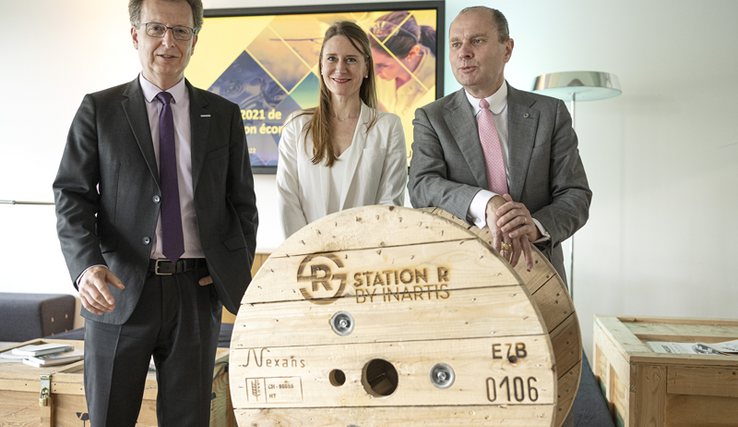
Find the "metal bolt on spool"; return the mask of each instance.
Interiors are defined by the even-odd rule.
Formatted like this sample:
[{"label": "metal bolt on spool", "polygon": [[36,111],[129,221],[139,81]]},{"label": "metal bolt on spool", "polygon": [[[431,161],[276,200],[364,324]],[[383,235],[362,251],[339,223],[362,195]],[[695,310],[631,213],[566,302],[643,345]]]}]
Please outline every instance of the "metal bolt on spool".
[{"label": "metal bolt on spool", "polygon": [[452,368],[448,364],[442,363],[438,363],[431,368],[430,373],[430,378],[433,385],[440,389],[446,389],[452,386],[454,382],[455,378],[455,374]]},{"label": "metal bolt on spool", "polygon": [[344,311],[340,311],[335,314],[331,319],[331,327],[335,333],[341,336],[345,336],[349,335],[353,332],[354,328],[354,320],[350,313]]}]

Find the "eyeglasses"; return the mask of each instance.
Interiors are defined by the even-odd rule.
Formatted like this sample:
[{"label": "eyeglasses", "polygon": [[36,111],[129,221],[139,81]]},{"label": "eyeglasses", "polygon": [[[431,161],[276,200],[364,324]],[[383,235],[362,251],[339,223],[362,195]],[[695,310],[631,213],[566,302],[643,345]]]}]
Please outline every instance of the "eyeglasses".
[{"label": "eyeglasses", "polygon": [[177,40],[186,41],[191,40],[195,31],[192,28],[184,26],[179,26],[169,27],[164,24],[153,22],[139,24],[146,27],[146,34],[152,37],[163,38],[165,35],[168,29],[171,29],[173,37]]}]

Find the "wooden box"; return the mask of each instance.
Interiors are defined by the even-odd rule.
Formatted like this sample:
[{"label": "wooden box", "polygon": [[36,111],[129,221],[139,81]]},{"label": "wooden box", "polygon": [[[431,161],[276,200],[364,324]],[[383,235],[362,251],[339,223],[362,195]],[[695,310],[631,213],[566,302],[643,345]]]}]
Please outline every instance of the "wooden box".
[{"label": "wooden box", "polygon": [[738,339],[738,320],[658,318],[654,317],[623,317],[595,316],[593,365],[594,373],[609,403],[610,411],[617,426],[635,427],[648,426],[658,427],[665,426],[738,426],[738,357],[723,355],[667,354],[654,352],[646,345],[646,341],[689,342],[714,343]]},{"label": "wooden box", "polygon": [[[18,362],[0,362],[0,427],[10,426],[73,427],[88,425],[87,412],[83,380],[84,361],[80,361],[65,365],[37,368]],[[213,392],[213,399],[211,403],[211,426],[226,427],[236,426],[230,399],[227,369],[229,357],[229,349],[218,349],[214,371]],[[156,409],[157,386],[156,375],[153,371],[148,374],[142,405],[137,424],[138,427],[157,426]],[[59,340],[43,340],[37,339],[4,349],[4,351],[27,344],[40,344],[50,342],[69,343],[82,350],[83,341]],[[48,388],[50,392],[46,407],[40,404],[40,395],[44,387],[42,377],[45,373],[48,377]]]}]

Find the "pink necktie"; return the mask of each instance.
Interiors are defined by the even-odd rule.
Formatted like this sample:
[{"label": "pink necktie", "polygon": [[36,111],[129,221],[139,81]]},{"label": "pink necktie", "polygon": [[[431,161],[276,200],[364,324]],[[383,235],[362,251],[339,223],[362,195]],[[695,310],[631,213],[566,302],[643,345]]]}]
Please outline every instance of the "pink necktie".
[{"label": "pink necktie", "polygon": [[492,112],[489,109],[489,104],[484,98],[479,103],[481,110],[478,121],[479,135],[485,159],[489,191],[502,195],[508,193],[505,166],[503,158],[499,139]]}]

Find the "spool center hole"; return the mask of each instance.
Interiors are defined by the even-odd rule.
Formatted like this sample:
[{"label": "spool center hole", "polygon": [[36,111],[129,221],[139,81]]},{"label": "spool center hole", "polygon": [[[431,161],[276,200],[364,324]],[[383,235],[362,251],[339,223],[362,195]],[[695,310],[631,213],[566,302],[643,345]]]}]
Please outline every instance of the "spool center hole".
[{"label": "spool center hole", "polygon": [[346,379],[345,373],[341,370],[332,370],[329,374],[329,380],[331,384],[332,385],[336,387],[342,386],[345,383]]},{"label": "spool center hole", "polygon": [[398,373],[391,363],[382,359],[373,359],[364,366],[362,373],[362,383],[366,391],[371,395],[377,397],[389,396],[397,390],[398,382]]}]

